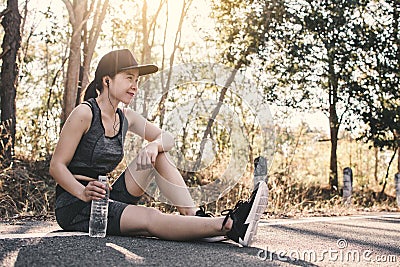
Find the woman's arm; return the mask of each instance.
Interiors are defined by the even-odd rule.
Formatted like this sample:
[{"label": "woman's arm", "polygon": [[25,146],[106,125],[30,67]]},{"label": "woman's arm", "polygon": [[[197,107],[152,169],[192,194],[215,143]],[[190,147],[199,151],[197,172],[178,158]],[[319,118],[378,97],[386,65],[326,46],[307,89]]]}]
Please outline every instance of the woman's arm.
[{"label": "woman's arm", "polygon": [[92,182],[86,187],[79,183],[68,169],[67,167],[73,156],[82,136],[89,128],[91,123],[92,115],[91,109],[86,105],[79,105],[73,110],[62,128],[59,139],[51,160],[49,170],[50,174],[60,186],[73,195],[82,200],[87,202],[93,199],[99,199],[103,197],[105,193],[105,191],[100,188],[102,184],[98,182]]},{"label": "woman's arm", "polygon": [[174,138],[169,132],[163,131],[158,127],[154,124],[148,121],[142,116],[136,112],[128,108],[126,114],[129,124],[129,130],[136,134],[140,136],[149,142],[143,149],[139,154],[137,159],[138,169],[145,169],[149,167],[154,163],[158,153],[167,152],[173,148],[174,144]]},{"label": "woman's arm", "polygon": [[149,142],[149,143],[156,144],[159,152],[166,152],[173,148],[174,144],[174,138],[169,132],[163,131],[153,123],[149,122],[142,116],[136,112],[130,109],[126,109],[126,116],[128,120],[129,124],[129,130],[136,134],[137,134]]}]

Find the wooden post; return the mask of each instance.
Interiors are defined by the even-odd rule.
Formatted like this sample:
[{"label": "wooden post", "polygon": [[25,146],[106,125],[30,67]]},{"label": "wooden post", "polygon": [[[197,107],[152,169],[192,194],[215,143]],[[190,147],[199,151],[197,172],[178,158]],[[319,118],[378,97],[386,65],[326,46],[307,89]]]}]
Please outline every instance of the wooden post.
[{"label": "wooden post", "polygon": [[346,167],[343,171],[343,204],[348,205],[352,204],[351,203],[352,189],[353,179],[353,175],[352,170],[350,167]]},{"label": "wooden post", "polygon": [[396,195],[396,199],[398,207],[400,207],[400,172],[399,172],[395,174],[395,181]]},{"label": "wooden post", "polygon": [[260,156],[254,160],[254,186],[255,188],[259,181],[265,181],[267,184],[268,182],[267,169],[267,161],[264,157]]},{"label": "wooden post", "polygon": [[269,203],[268,202],[269,189],[268,188],[268,178],[267,171],[268,173],[267,165],[267,161],[265,157],[261,156],[260,156],[254,159],[254,183],[253,192],[259,188],[259,184],[263,181],[267,184],[266,189],[266,200],[265,204]]}]

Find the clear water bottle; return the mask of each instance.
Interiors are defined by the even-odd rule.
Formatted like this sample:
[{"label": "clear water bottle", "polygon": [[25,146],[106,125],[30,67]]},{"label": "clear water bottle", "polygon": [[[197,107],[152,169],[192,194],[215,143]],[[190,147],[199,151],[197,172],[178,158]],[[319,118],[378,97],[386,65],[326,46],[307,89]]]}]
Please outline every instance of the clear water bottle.
[{"label": "clear water bottle", "polygon": [[105,237],[106,235],[107,224],[108,208],[109,193],[108,184],[108,176],[99,176],[98,181],[106,185],[106,195],[103,199],[99,200],[92,200],[90,217],[89,226],[89,237]]}]

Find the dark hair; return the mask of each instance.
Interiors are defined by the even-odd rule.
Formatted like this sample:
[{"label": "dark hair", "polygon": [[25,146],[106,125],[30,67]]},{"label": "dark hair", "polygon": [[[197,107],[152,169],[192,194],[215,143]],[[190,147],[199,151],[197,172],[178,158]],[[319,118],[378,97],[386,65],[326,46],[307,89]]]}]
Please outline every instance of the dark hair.
[{"label": "dark hair", "polygon": [[83,93],[84,94],[83,101],[86,101],[91,98],[95,98],[99,95],[98,92],[99,90],[100,94],[103,90],[103,86],[102,83],[99,83],[95,80],[93,80],[86,88]]}]

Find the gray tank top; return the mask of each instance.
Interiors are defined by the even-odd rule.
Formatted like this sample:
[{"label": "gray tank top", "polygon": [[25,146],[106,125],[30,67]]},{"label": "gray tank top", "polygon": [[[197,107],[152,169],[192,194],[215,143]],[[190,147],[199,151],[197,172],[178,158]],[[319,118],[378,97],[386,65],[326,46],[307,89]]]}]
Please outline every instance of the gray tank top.
[{"label": "gray tank top", "polygon": [[105,175],[114,170],[124,157],[123,147],[124,141],[128,126],[128,122],[122,111],[118,107],[117,112],[121,123],[117,134],[112,137],[105,136],[105,130],[101,118],[101,111],[95,99],[92,98],[87,101],[82,103],[90,107],[93,115],[90,127],[86,134],[83,135],[80,141],[73,157],[68,167],[72,174],[82,175],[94,178],[96,178],[100,175]]}]

